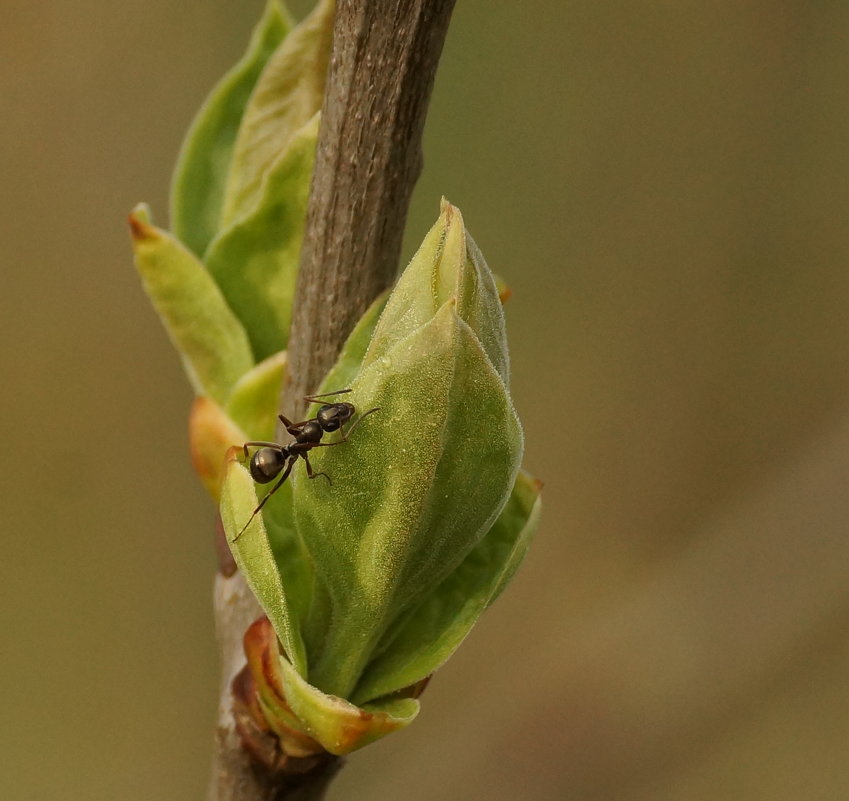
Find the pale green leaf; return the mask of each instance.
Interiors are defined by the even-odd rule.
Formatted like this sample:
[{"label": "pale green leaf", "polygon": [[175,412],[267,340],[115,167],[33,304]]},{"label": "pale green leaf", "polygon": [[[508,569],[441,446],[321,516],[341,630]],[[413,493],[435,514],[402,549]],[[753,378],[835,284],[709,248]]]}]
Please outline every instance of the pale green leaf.
[{"label": "pale green leaf", "polygon": [[182,359],[187,373],[196,393],[210,396],[220,404],[225,402],[233,386],[243,374],[253,366],[254,360],[245,330],[227,303],[218,286],[198,259],[174,237],[150,224],[146,207],[138,207],[129,218],[136,266],[146,290]]},{"label": "pale green leaf", "polygon": [[339,355],[335,364],[328,373],[323,381],[321,390],[330,392],[350,387],[361,367],[363,359],[375,327],[387,301],[388,293],[382,293],[369,307],[360,319],[348,338]]},{"label": "pale green leaf", "polygon": [[317,114],[294,135],[282,156],[271,168],[262,187],[261,199],[251,212],[222,229],[211,243],[204,258],[205,264],[248,332],[256,357],[261,360],[285,348],[288,338],[299,258],[306,217],[306,209],[315,154],[318,120]]},{"label": "pale green leaf", "polygon": [[271,167],[286,148],[286,144],[321,109],[331,43],[335,0],[320,0],[310,15],[291,31],[266,64],[245,110],[234,149],[227,180],[221,225],[228,225],[252,211],[262,198],[262,186]]},{"label": "pale green leaf", "polygon": [[412,698],[393,698],[366,705],[360,708],[339,697],[325,694],[304,680],[285,658],[281,656],[280,663],[284,679],[286,700],[305,732],[315,739],[330,753],[340,755],[349,753],[411,723],[419,712],[419,702]]},{"label": "pale green leaf", "polygon": [[428,323],[394,345],[354,380],[352,401],[361,412],[379,406],[381,410],[365,419],[346,444],[324,451],[314,459],[315,468],[330,473],[333,485],[296,476],[295,506],[297,526],[332,596],[333,612],[323,650],[311,664],[310,681],[325,691],[348,697],[379,639],[394,619],[423,598],[453,570],[488,531],[509,496],[521,458],[523,434],[503,384],[471,329],[456,314],[450,301]]},{"label": "pale green leaf", "polygon": [[303,641],[281,577],[280,569],[268,537],[262,515],[256,515],[245,529],[245,524],[250,520],[258,501],[254,483],[249,473],[232,455],[228,462],[222,487],[220,510],[221,518],[231,550],[238,566],[272,624],[286,652],[298,671],[306,675],[307,667]]},{"label": "pale green leaf", "polygon": [[[310,618],[315,613],[316,595],[323,592],[314,574],[310,557],[298,535],[294,524],[293,513],[292,484],[286,481],[266,504],[261,512],[269,543],[274,556],[285,592],[291,620],[303,640],[307,661],[310,657],[307,639],[310,629]],[[272,485],[261,490],[260,496],[271,489]]]},{"label": "pale green leaf", "polygon": [[543,483],[533,478],[528,474],[523,472],[518,477],[511,498],[500,517],[505,530],[519,530],[519,534],[514,540],[498,576],[498,580],[492,589],[487,605],[491,605],[500,595],[512,579],[522,562],[537,528],[542,510],[541,492]]},{"label": "pale green leaf", "polygon": [[226,408],[227,413],[252,440],[271,440],[275,435],[277,420],[277,413],[286,363],[286,352],[281,350],[257,364],[240,378],[234,386]]},{"label": "pale green leaf", "polygon": [[202,256],[219,227],[226,179],[240,123],[251,93],[266,62],[290,29],[291,23],[288,14],[277,0],[270,0],[253,33],[246,54],[221,80],[207,98],[191,125],[182,146],[173,177],[171,195],[171,224],[176,236],[198,256]]},{"label": "pale green leaf", "polygon": [[457,295],[457,313],[475,333],[496,370],[506,385],[509,386],[509,361],[506,332],[503,309],[496,282],[473,238],[463,226],[465,234],[465,262],[458,278]]},{"label": "pale green leaf", "polygon": [[508,582],[521,562],[535,530],[539,515],[539,484],[524,473],[520,473],[507,504],[488,533],[472,550],[454,572],[444,579],[422,603],[395,623],[383,639],[389,643],[376,648],[377,656],[368,666],[351,700],[360,703],[391,693],[414,684],[432,673],[446,661],[466,636],[481,614]]},{"label": "pale green leaf", "polygon": [[494,279],[479,250],[466,230],[460,210],[443,200],[440,216],[398,281],[382,315],[363,361],[363,368],[378,358],[395,342],[423,325],[450,299],[457,299],[457,314],[465,321],[480,340],[484,350],[506,386],[508,382],[509,364],[502,306]]}]

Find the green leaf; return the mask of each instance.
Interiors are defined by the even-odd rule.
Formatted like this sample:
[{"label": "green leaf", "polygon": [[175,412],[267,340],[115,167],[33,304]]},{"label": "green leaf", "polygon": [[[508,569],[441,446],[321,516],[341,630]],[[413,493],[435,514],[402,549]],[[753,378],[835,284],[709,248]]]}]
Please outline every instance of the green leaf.
[{"label": "green leaf", "polygon": [[266,505],[261,512],[269,543],[285,590],[291,620],[304,644],[304,649],[308,661],[310,652],[307,646],[310,629],[310,620],[316,604],[316,595],[323,592],[313,571],[311,559],[295,528],[293,507],[292,486],[290,482],[285,482]]},{"label": "green leaf", "polygon": [[425,324],[447,300],[456,298],[458,315],[468,324],[479,339],[487,355],[506,386],[509,380],[509,363],[502,306],[494,278],[473,239],[466,229],[459,210],[443,199],[440,217],[430,231],[393,290],[391,298],[378,324],[363,363],[364,368],[378,358],[392,342]]},{"label": "green leaf", "polygon": [[222,229],[211,243],[205,256],[205,264],[248,332],[256,357],[262,359],[285,348],[287,342],[301,246],[306,218],[306,209],[315,154],[318,120],[318,114],[294,135],[281,159],[270,170],[262,187],[261,199],[251,212]]},{"label": "green leaf", "polygon": [[419,712],[419,702],[412,698],[393,698],[358,707],[336,696],[328,695],[306,682],[284,657],[280,657],[287,703],[302,725],[303,730],[332,754],[344,755],[362,747],[391,732],[409,725]]},{"label": "green leaf", "polygon": [[247,434],[247,439],[256,440],[270,440],[275,436],[277,421],[277,411],[286,364],[286,351],[280,351],[262,361],[242,376],[234,386],[226,408],[227,413]]},{"label": "green leaf", "polygon": [[[333,391],[349,388],[360,369],[361,362],[378,319],[387,301],[388,291],[378,297],[365,312],[346,341],[335,365],[327,375],[323,383],[324,391]],[[304,628],[304,635],[307,645],[308,653],[315,654],[319,652],[323,645],[332,612],[332,606],[329,588],[325,584],[322,576],[313,576],[313,595],[309,618]]]},{"label": "green leaf", "polygon": [[502,381],[469,326],[455,314],[454,301],[448,301],[431,321],[396,343],[354,380],[352,401],[360,411],[381,407],[357,428],[346,445],[324,451],[315,469],[330,473],[334,485],[295,476],[295,522],[331,595],[332,613],[323,651],[311,663],[309,681],[326,692],[348,698],[378,641],[395,618],[423,598],[451,572],[488,531],[509,496],[521,458],[523,434]]},{"label": "green leaf", "polygon": [[496,370],[506,385],[509,386],[509,360],[505,324],[502,303],[495,280],[474,240],[462,224],[462,218],[460,225],[465,233],[464,241],[465,261],[458,274],[457,291],[457,312],[476,334]]},{"label": "green leaf", "polygon": [[270,0],[253,33],[246,54],[222,79],[209,95],[191,125],[181,148],[172,182],[171,199],[171,221],[175,235],[200,257],[219,228],[226,179],[240,123],[249,98],[266,62],[290,29],[291,24],[287,11],[275,0]]},{"label": "green leaf", "polygon": [[253,366],[254,360],[245,330],[226,302],[218,286],[204,267],[190,251],[171,235],[151,225],[147,208],[139,205],[129,217],[136,266],[146,290],[182,359],[192,385],[197,395],[208,395],[221,404],[226,400],[233,386],[243,374]]},{"label": "green leaf", "polygon": [[323,391],[334,391],[349,388],[361,367],[364,355],[367,349],[375,327],[386,304],[389,292],[384,292],[372,303],[358,322],[346,341],[335,364],[328,373],[323,382]]},{"label": "green leaf", "polygon": [[[518,531],[517,537],[513,538],[497,582],[491,592],[486,606],[491,605],[500,595],[512,579],[522,562],[538,525],[542,507],[541,498],[542,483],[525,472],[520,472],[510,500],[498,520],[505,538],[503,542],[511,542],[508,531]],[[499,533],[495,539],[501,541]],[[500,547],[494,544],[493,548]]]},{"label": "green leaf", "polygon": [[539,484],[525,473],[520,473],[507,504],[488,533],[472,550],[454,572],[444,579],[422,603],[395,623],[384,638],[389,644],[377,647],[378,656],[369,665],[352,696],[352,702],[362,703],[409,686],[431,674],[447,660],[469,632],[479,617],[509,581],[523,558],[535,530],[540,511]]},{"label": "green leaf", "polygon": [[[287,594],[292,588],[292,582],[281,578],[280,566],[270,543],[262,515],[256,515],[244,529],[258,503],[254,483],[249,473],[237,460],[238,449],[231,449],[222,486],[220,514],[230,547],[236,562],[273,626],[285,650],[297,670],[306,676],[307,667],[305,650],[296,615]],[[300,589],[295,581],[295,590]]]},{"label": "green leaf", "polygon": [[307,17],[289,33],[265,66],[244,113],[235,146],[227,180],[221,224],[228,225],[253,210],[263,195],[262,186],[267,174],[285,148],[285,144],[320,110],[323,100],[325,81],[331,44],[335,1],[321,0]]}]

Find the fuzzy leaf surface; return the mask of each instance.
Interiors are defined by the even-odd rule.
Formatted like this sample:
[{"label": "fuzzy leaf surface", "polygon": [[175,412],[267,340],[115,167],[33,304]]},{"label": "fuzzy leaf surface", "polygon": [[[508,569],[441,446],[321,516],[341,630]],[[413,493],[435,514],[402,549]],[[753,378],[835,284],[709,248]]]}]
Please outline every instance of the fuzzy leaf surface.
[{"label": "fuzzy leaf surface", "polygon": [[351,699],[356,703],[362,703],[409,686],[431,674],[447,660],[469,632],[476,621],[513,575],[527,550],[539,517],[539,484],[525,473],[519,473],[510,498],[490,530],[450,575],[444,579],[422,603],[394,624],[385,637],[388,643],[377,658],[369,665]]},{"label": "fuzzy leaf surface", "polygon": [[317,114],[292,136],[287,149],[269,171],[261,189],[261,196],[250,212],[224,227],[210,244],[204,259],[208,269],[247,331],[257,359],[264,359],[285,348],[287,343],[300,253],[306,219],[306,210],[313,167],[319,120]]},{"label": "fuzzy leaf surface", "polygon": [[374,329],[387,302],[388,293],[383,293],[372,303],[360,319],[346,341],[334,365],[328,373],[323,382],[322,391],[332,391],[349,388],[360,370],[364,356],[372,336]]},{"label": "fuzzy leaf surface", "polygon": [[315,469],[330,473],[333,485],[296,476],[295,508],[296,524],[332,597],[333,611],[323,650],[311,669],[310,681],[325,691],[348,698],[377,643],[392,621],[428,594],[460,563],[490,528],[510,495],[522,454],[522,431],[503,383],[471,328],[457,315],[451,299],[427,323],[395,343],[365,368],[353,383],[353,402],[360,411],[379,406],[381,411],[368,417],[345,445],[323,451]]},{"label": "fuzzy leaf surface", "polygon": [[183,361],[185,368],[196,394],[209,396],[221,405],[225,402],[233,386],[253,365],[254,361],[250,345],[244,328],[229,306],[217,284],[194,254],[174,237],[150,224],[147,208],[138,207],[129,218],[136,267],[142,279],[145,288]]},{"label": "fuzzy leaf surface", "polygon": [[221,221],[222,226],[228,226],[246,214],[250,214],[263,195],[262,184],[289,140],[318,113],[322,105],[331,43],[335,0],[320,0],[311,13],[289,33],[267,63],[254,89],[242,118],[228,174]]},{"label": "fuzzy leaf surface", "polygon": [[291,22],[284,8],[275,0],[270,0],[253,33],[246,54],[221,80],[209,95],[191,125],[181,148],[172,182],[171,199],[171,224],[175,235],[200,258],[203,254],[219,227],[226,180],[239,127],[249,98],[266,62],[291,28]]},{"label": "fuzzy leaf surface", "polygon": [[456,299],[456,313],[468,324],[479,339],[489,359],[507,386],[509,381],[509,363],[502,305],[494,279],[479,249],[466,229],[460,210],[443,200],[440,216],[401,276],[381,317],[363,362],[364,368],[381,355],[391,343],[419,328],[432,318],[449,299]]}]

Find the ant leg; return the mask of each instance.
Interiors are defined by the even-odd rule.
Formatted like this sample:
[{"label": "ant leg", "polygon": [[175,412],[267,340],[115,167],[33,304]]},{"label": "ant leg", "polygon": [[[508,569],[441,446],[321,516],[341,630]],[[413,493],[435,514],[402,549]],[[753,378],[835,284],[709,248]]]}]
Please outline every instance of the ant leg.
[{"label": "ant leg", "polygon": [[324,476],[328,481],[332,486],[332,481],[327,473],[322,472],[314,473],[310,462],[308,457],[306,453],[302,453],[301,455],[305,462],[308,476],[311,479],[315,478],[319,476]]},{"label": "ant leg", "polygon": [[326,393],[304,396],[304,400],[310,402],[317,402],[317,399],[343,394],[349,393],[353,390],[349,388],[347,389]]},{"label": "ant leg", "polygon": [[274,486],[263,498],[253,512],[251,516],[241,530],[231,542],[238,540],[269,499],[282,485],[290,474],[294,464],[298,457],[293,455],[290,459],[281,477]]},{"label": "ant leg", "polygon": [[307,422],[311,422],[311,420],[302,421],[297,423],[294,423],[287,418],[283,414],[278,414],[278,418],[283,424],[290,435],[297,436],[303,427]]},{"label": "ant leg", "polygon": [[374,412],[379,411],[381,407],[375,407],[362,414],[356,419],[347,432],[343,432],[340,440],[333,444],[337,444],[346,441],[353,431],[361,421]]}]

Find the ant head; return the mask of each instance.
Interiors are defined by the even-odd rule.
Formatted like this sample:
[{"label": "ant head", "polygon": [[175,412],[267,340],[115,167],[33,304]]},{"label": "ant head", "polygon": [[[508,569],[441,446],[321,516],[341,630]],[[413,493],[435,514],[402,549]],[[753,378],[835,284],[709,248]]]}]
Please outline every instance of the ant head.
[{"label": "ant head", "polygon": [[258,483],[268,483],[276,478],[285,465],[287,457],[282,450],[269,447],[263,447],[255,452],[251,458],[250,463],[250,472],[254,481]]},{"label": "ant head", "polygon": [[325,432],[329,432],[336,431],[349,420],[355,412],[355,408],[351,403],[341,403],[331,404],[322,406],[318,411],[316,418],[317,422]]}]

